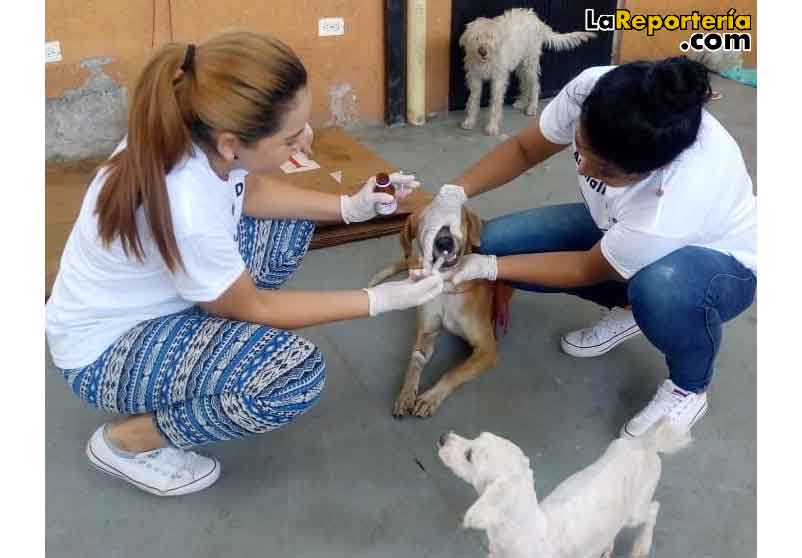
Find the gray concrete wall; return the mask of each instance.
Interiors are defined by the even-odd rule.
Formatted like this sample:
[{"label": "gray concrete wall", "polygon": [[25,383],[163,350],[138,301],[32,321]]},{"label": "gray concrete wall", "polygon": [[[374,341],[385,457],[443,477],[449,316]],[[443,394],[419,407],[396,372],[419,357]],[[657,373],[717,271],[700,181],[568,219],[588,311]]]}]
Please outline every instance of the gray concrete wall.
[{"label": "gray concrete wall", "polygon": [[46,99],[46,160],[76,159],[107,155],[112,151],[124,134],[125,127],[127,88],[118,84],[104,72],[103,67],[111,62],[111,58],[90,58],[80,64],[92,73],[80,87],[66,90],[62,96]]}]

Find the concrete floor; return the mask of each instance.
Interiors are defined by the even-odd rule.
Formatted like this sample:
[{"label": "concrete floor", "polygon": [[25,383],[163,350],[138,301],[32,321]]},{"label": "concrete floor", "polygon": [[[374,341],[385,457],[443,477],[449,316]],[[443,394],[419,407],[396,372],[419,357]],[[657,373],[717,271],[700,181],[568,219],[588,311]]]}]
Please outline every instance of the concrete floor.
[{"label": "concrete floor", "polygon": [[[457,392],[433,419],[396,421],[389,415],[414,336],[413,311],[304,330],[328,358],[328,383],[320,404],[294,424],[270,434],[212,447],[207,451],[223,460],[223,476],[212,489],[187,497],[159,500],[90,469],[82,445],[105,416],[83,405],[69,392],[52,365],[48,363],[46,433],[47,553],[51,558],[161,556],[183,557],[266,556],[273,558],[337,557],[484,557],[484,536],[459,528],[461,517],[475,498],[471,488],[451,475],[436,458],[435,441],[440,433],[451,429],[471,437],[486,429],[514,440],[531,457],[539,495],[544,496],[562,479],[596,459],[626,420],[648,400],[666,373],[662,357],[642,336],[597,359],[574,359],[559,352],[560,333],[592,322],[599,314],[592,304],[562,295],[517,294],[514,300],[511,331],[501,343],[502,364],[497,369]],[[654,557],[750,557],[756,554],[756,307],[727,325],[707,417],[695,428],[696,446],[664,461],[664,474],[656,496],[663,504],[655,533]],[[459,129],[460,112],[420,128],[366,129],[356,133],[363,142],[405,170],[414,170],[434,190],[499,141]],[[397,238],[388,237],[311,253],[290,285],[295,288],[351,288],[363,286],[372,273],[399,254]],[[565,152],[506,187],[469,203],[487,218],[530,206],[576,200],[576,178],[572,160]],[[715,85],[725,97],[709,106],[738,140],[754,178],[756,138],[756,95],[753,89],[716,78]],[[430,380],[468,353],[460,341],[442,335],[424,381]],[[507,110],[504,125],[507,132],[520,128],[528,120],[516,111]],[[622,534],[623,545],[632,534]]]}]

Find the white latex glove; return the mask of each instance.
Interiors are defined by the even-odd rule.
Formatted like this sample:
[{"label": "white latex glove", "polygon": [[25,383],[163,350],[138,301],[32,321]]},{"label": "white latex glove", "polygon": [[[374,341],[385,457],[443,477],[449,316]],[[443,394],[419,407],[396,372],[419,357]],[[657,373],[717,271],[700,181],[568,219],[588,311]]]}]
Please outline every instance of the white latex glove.
[{"label": "white latex glove", "polygon": [[381,284],[371,288],[363,289],[367,292],[369,299],[369,312],[371,317],[393,310],[400,310],[418,306],[431,300],[442,293],[444,286],[443,276],[439,272],[439,266],[443,263],[441,258],[431,274],[418,280],[411,278],[405,280]]},{"label": "white latex glove", "polygon": [[[373,218],[377,215],[375,208],[376,203],[391,203],[394,197],[390,194],[374,192],[375,182],[375,176],[372,176],[357,193],[351,196],[344,195],[340,197],[341,207],[341,214],[345,223],[352,223],[366,221]],[[409,175],[398,172],[389,175],[391,181],[397,189],[395,199],[402,199],[408,195],[416,188],[420,186],[414,175]]]},{"label": "white latex glove", "polygon": [[497,263],[497,259],[495,255],[470,254],[462,257],[460,262],[456,269],[451,273],[450,277],[445,278],[453,284],[457,285],[463,282],[477,279],[496,280],[498,271]]},{"label": "white latex glove", "polygon": [[421,215],[422,224],[421,243],[424,251],[423,258],[423,265],[426,272],[431,271],[433,263],[433,250],[435,237],[442,227],[448,227],[453,237],[462,241],[461,215],[462,206],[468,198],[461,186],[447,184],[442,186],[438,194]]}]

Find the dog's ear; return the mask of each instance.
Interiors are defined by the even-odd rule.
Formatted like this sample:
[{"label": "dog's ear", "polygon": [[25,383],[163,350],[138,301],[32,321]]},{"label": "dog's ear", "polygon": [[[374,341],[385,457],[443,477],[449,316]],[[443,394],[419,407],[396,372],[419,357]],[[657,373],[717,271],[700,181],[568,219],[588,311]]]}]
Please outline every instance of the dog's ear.
[{"label": "dog's ear", "polygon": [[466,25],[466,29],[470,29],[471,27],[475,27],[481,25],[482,23],[491,21],[491,18],[480,16],[471,21]]},{"label": "dog's ear", "polygon": [[478,499],[467,511],[463,520],[463,527],[477,529],[489,529],[501,523],[504,519],[504,503],[509,497],[511,484],[507,478],[502,477],[495,480],[487,486]]},{"label": "dog's ear", "polygon": [[478,248],[481,244],[481,236],[483,223],[480,217],[473,213],[466,210],[464,215],[467,221],[467,243],[474,248]]},{"label": "dog's ear", "polygon": [[400,233],[400,242],[404,253],[405,259],[409,259],[412,254],[412,240],[416,237],[418,220],[418,212],[414,212],[409,215]]},{"label": "dog's ear", "polygon": [[486,21],[489,21],[489,19],[484,17],[478,17],[472,21],[467,24],[465,30],[461,36],[460,35],[459,44],[460,46],[465,47],[469,37],[471,29]]}]

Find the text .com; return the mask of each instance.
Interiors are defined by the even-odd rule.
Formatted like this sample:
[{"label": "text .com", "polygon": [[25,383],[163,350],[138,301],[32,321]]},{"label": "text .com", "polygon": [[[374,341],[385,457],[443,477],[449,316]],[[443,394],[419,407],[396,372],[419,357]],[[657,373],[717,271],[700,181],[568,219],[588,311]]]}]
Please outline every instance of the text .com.
[{"label": "text .com", "polygon": [[679,46],[681,50],[734,51],[751,51],[751,42],[752,16],[747,14],[738,14],[734,8],[723,14],[703,14],[697,11],[687,14],[632,14],[628,9],[617,9],[614,14],[596,14],[594,9],[585,9],[585,28],[589,31],[641,31],[652,37],[659,30],[678,30],[691,32],[687,40],[682,41]]}]

